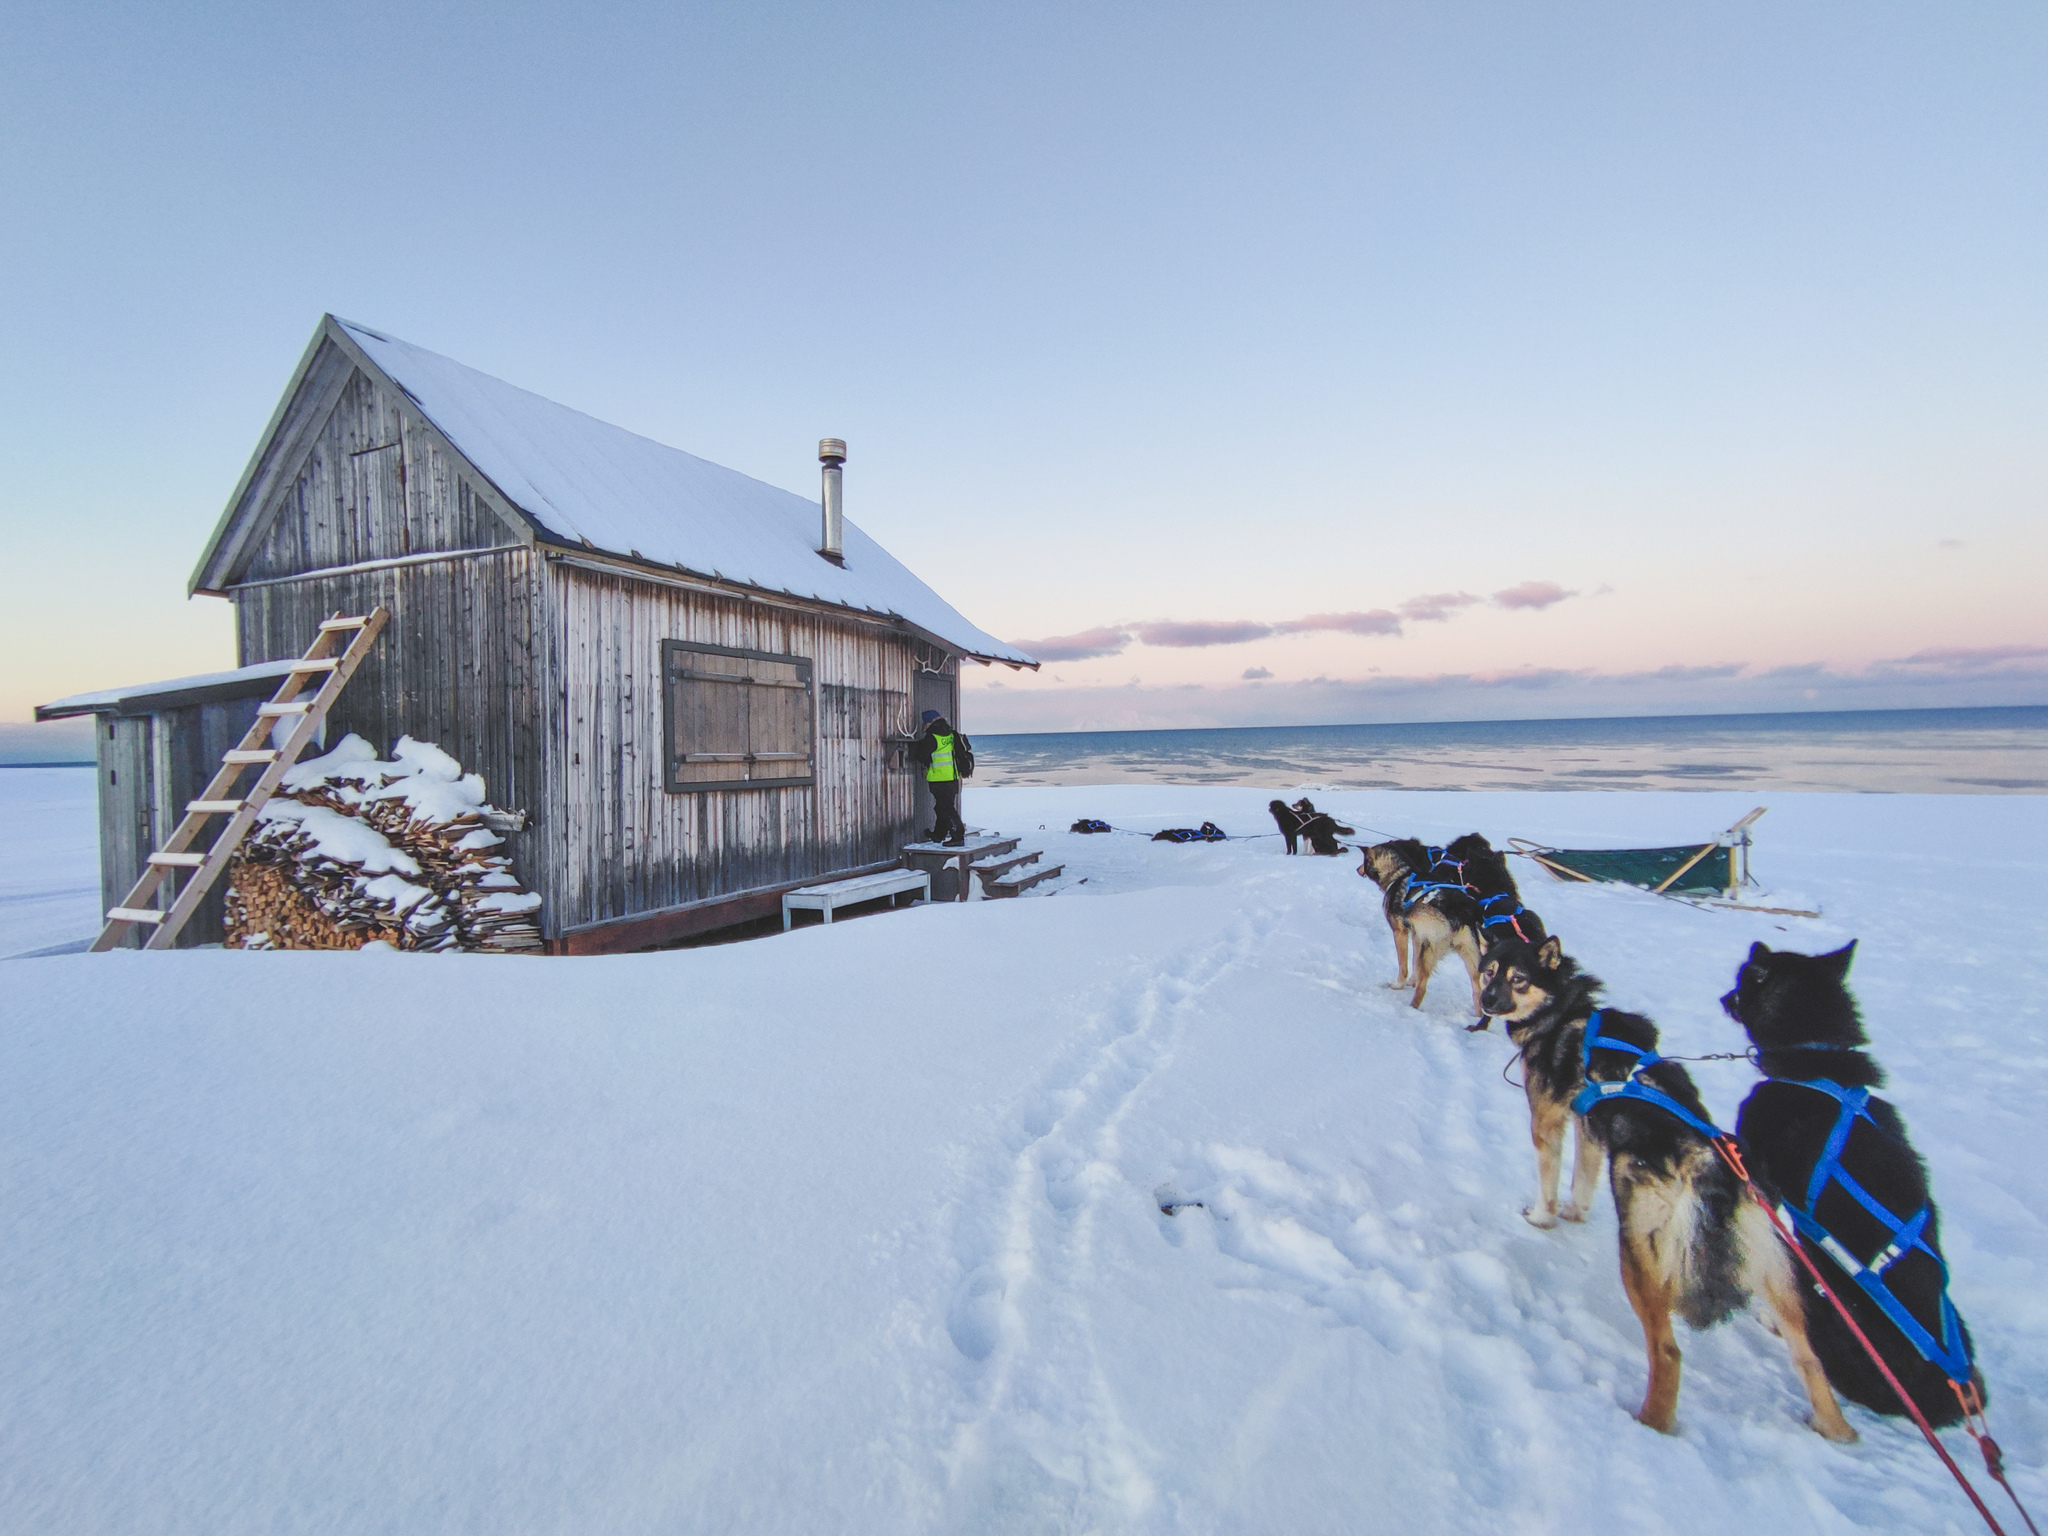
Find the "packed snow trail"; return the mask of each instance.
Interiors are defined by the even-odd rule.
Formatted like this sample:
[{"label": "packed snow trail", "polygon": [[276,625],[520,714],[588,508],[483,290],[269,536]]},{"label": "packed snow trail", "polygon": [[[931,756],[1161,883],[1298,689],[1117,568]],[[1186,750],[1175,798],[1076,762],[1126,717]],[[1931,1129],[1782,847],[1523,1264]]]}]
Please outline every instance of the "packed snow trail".
[{"label": "packed snow trail", "polygon": [[[602,961],[216,953],[40,959],[7,964],[0,1010],[0,1504],[18,1530],[1417,1531],[1970,1531],[1975,1517],[1909,1427],[1850,1408],[1863,1443],[1844,1451],[1815,1436],[1782,1346],[1751,1319],[1688,1335],[1678,1435],[1657,1436],[1629,1418],[1645,1379],[1642,1337],[1620,1289],[1609,1197],[1584,1226],[1537,1232],[1518,1217],[1535,1181],[1524,1106],[1499,1032],[1471,1035],[1462,972],[1442,973],[1419,1014],[1388,989],[1393,954],[1373,894],[1347,861],[1280,857],[1277,840],[1180,847],[1058,831],[1082,814],[1147,829],[1214,818],[1234,834],[1265,832],[1264,792],[1132,788],[973,793],[972,819],[1031,837],[1088,883],[1051,897],[922,909],[724,948]],[[1673,1054],[1738,1048],[1715,1003],[1751,939],[1811,950],[1861,937],[1853,982],[1940,1199],[1957,1300],[1974,1330],[2016,1487],[2037,1506],[2048,1493],[2048,1341],[2043,972],[2031,896],[2048,870],[2048,800],[1776,796],[1757,857],[1774,905],[1824,907],[1821,922],[1693,909],[1637,893],[1524,878],[1524,895],[1625,1004],[1655,1015]],[[1754,801],[1738,796],[1316,794],[1344,820],[1440,839],[1471,828],[1582,843],[1669,842],[1725,824]],[[1694,1067],[1709,1106],[1726,1122],[1754,1076],[1740,1061]]]}]

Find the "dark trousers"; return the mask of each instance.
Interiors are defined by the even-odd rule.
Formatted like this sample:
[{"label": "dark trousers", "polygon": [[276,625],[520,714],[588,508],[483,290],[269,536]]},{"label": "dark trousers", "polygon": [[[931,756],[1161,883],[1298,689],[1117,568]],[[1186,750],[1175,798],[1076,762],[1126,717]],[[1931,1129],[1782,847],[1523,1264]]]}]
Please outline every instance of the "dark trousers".
[{"label": "dark trousers", "polygon": [[961,783],[958,779],[930,781],[928,786],[933,796],[935,811],[935,840],[943,842],[952,837],[964,837],[965,831],[959,808]]}]

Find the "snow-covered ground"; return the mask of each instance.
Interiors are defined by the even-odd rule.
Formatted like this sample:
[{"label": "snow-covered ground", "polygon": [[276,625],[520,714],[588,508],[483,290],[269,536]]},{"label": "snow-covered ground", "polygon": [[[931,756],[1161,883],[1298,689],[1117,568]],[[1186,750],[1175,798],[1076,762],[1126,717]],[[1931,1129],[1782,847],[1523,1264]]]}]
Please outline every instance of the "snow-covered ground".
[{"label": "snow-covered ground", "polygon": [[95,770],[88,767],[0,767],[0,959],[92,938],[99,929],[100,903]]},{"label": "snow-covered ground", "polygon": [[[1537,1232],[1519,1218],[1534,1166],[1501,1035],[1466,1035],[1468,991],[1446,975],[1419,1016],[1386,988],[1392,953],[1371,892],[1345,861],[1281,857],[1276,839],[1183,847],[1057,831],[1084,814],[1143,829],[1214,819],[1234,834],[1268,832],[1263,791],[1131,786],[969,792],[970,820],[1032,837],[1079,878],[1052,897],[925,908],[719,948],[600,960],[196,952],[43,958],[0,966],[0,1504],[9,1531],[430,1531],[1967,1532],[1976,1519],[1913,1433],[1851,1407],[1863,1443],[1845,1451],[1814,1436],[1781,1346],[1750,1320],[1692,1337],[1676,1437],[1635,1425],[1644,1354],[1618,1279],[1610,1203],[1584,1228]],[[2039,892],[2048,873],[2048,798],[1775,795],[1756,859],[1772,905],[1824,908],[1822,921],[1693,909],[1639,893],[1525,880],[1525,894],[1624,1003],[1656,1015],[1674,1052],[1737,1047],[1715,1004],[1751,939],[1809,949],[1862,939],[1853,979],[1942,1203],[1956,1299],[1973,1327],[2017,1487],[2048,1505],[2048,1148]],[[1623,845],[1708,835],[1756,802],[1751,795],[1354,793],[1316,797],[1362,828]],[[1724,1120],[1752,1080],[1741,1062],[1694,1069]]]}]

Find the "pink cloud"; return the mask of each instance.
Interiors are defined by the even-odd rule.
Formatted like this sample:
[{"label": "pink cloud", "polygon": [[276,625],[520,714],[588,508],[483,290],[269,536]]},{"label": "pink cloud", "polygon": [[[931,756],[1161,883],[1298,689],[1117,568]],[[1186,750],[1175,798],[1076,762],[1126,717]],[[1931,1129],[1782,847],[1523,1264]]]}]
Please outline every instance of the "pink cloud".
[{"label": "pink cloud", "polygon": [[1456,611],[1482,601],[1478,596],[1463,591],[1452,593],[1424,594],[1410,598],[1401,605],[1400,613],[1411,620],[1426,622],[1442,622],[1448,620]]},{"label": "pink cloud", "polygon": [[1398,635],[1402,633],[1400,615],[1388,610],[1380,609],[1362,612],[1310,615],[1298,620],[1282,622],[1273,626],[1276,631],[1289,633],[1338,632],[1367,635]]},{"label": "pink cloud", "polygon": [[2048,645],[2003,645],[1986,647],[1951,647],[1926,649],[1897,660],[1896,665],[1929,667],[1944,670],[1968,670],[2007,661],[2048,657]]},{"label": "pink cloud", "polygon": [[1119,626],[1104,626],[1061,637],[1053,637],[1036,641],[1019,641],[1013,642],[1041,662],[1077,661],[1120,654],[1129,643],[1131,637]]},{"label": "pink cloud", "polygon": [[1517,585],[1495,592],[1491,600],[1496,607],[1517,610],[1524,609],[1539,610],[1558,603],[1576,594],[1551,581],[1526,581]]},{"label": "pink cloud", "polygon": [[1275,633],[1275,626],[1254,621],[1162,621],[1133,626],[1134,632],[1146,645],[1175,648],[1192,648],[1245,643]]}]

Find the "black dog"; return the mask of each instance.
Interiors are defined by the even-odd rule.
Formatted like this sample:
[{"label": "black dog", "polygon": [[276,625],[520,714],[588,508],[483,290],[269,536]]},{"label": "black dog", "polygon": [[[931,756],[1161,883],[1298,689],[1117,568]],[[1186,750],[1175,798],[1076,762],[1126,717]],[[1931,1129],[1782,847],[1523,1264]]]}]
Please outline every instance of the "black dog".
[{"label": "black dog", "polygon": [[1337,837],[1353,835],[1353,829],[1339,824],[1327,813],[1319,812],[1305,796],[1292,807],[1277,799],[1269,802],[1269,808],[1286,842],[1286,851],[1290,856],[1298,853],[1297,839],[1306,836],[1315,855],[1336,856],[1344,851]]},{"label": "black dog", "polygon": [[[1899,1247],[1897,1259],[1880,1267],[1881,1283],[1932,1341],[1949,1355],[1949,1365],[1983,1393],[1966,1328],[1948,1305],[1936,1212],[1924,1168],[1893,1105],[1865,1095],[1885,1082],[1884,1072],[1863,1048],[1869,1043],[1845,980],[1855,947],[1821,955],[1777,952],[1755,943],[1721,1005],[1748,1033],[1766,1080],[1751,1091],[1736,1122],[1752,1176],[1773,1200],[1799,1208],[1862,1265]],[[1926,1357],[1872,1296],[1846,1272],[1802,1220],[1800,1242],[1922,1413],[1937,1427],[1959,1422],[1964,1412],[1948,1369]],[[1843,1395],[1881,1414],[1904,1413],[1895,1393],[1804,1269],[1798,1276],[1809,1334],[1831,1382]],[[1926,1212],[1918,1243],[1899,1243],[1892,1227],[1871,1213],[1838,1179],[1815,1180],[1815,1171],[1839,1130],[1847,1133],[1837,1149],[1840,1165],[1876,1203],[1905,1223]],[[1813,1085],[1824,1081],[1849,1097]]]},{"label": "black dog", "polygon": [[[1538,1201],[1523,1214],[1539,1228],[1586,1218],[1603,1153],[1619,1218],[1620,1264],[1625,1291],[1644,1331],[1649,1379],[1638,1419],[1667,1434],[1674,1428],[1683,1361],[1671,1327],[1674,1312],[1696,1330],[1724,1322],[1759,1297],[1769,1306],[1809,1395],[1815,1429],[1832,1440],[1854,1440],[1807,1336],[1808,1318],[1794,1280],[1792,1259],[1701,1128],[1707,1113],[1685,1069],[1654,1057],[1659,1032],[1648,1018],[1598,1006],[1599,980],[1580,971],[1553,936],[1536,945],[1510,937],[1492,946],[1482,972],[1484,1010],[1501,1018],[1520,1052],[1539,1170]],[[1571,1199],[1560,1207],[1557,1192],[1564,1131],[1577,1118],[1577,1145]],[[1606,1094],[1584,1094],[1589,1080]]]},{"label": "black dog", "polygon": [[1540,943],[1549,933],[1539,914],[1523,905],[1505,856],[1491,848],[1471,854],[1464,862],[1465,886],[1479,903],[1482,913],[1482,926],[1487,940],[1510,935],[1529,943]]},{"label": "black dog", "polygon": [[1269,802],[1269,809],[1285,841],[1287,855],[1298,854],[1297,840],[1302,827],[1309,818],[1277,798]]}]

